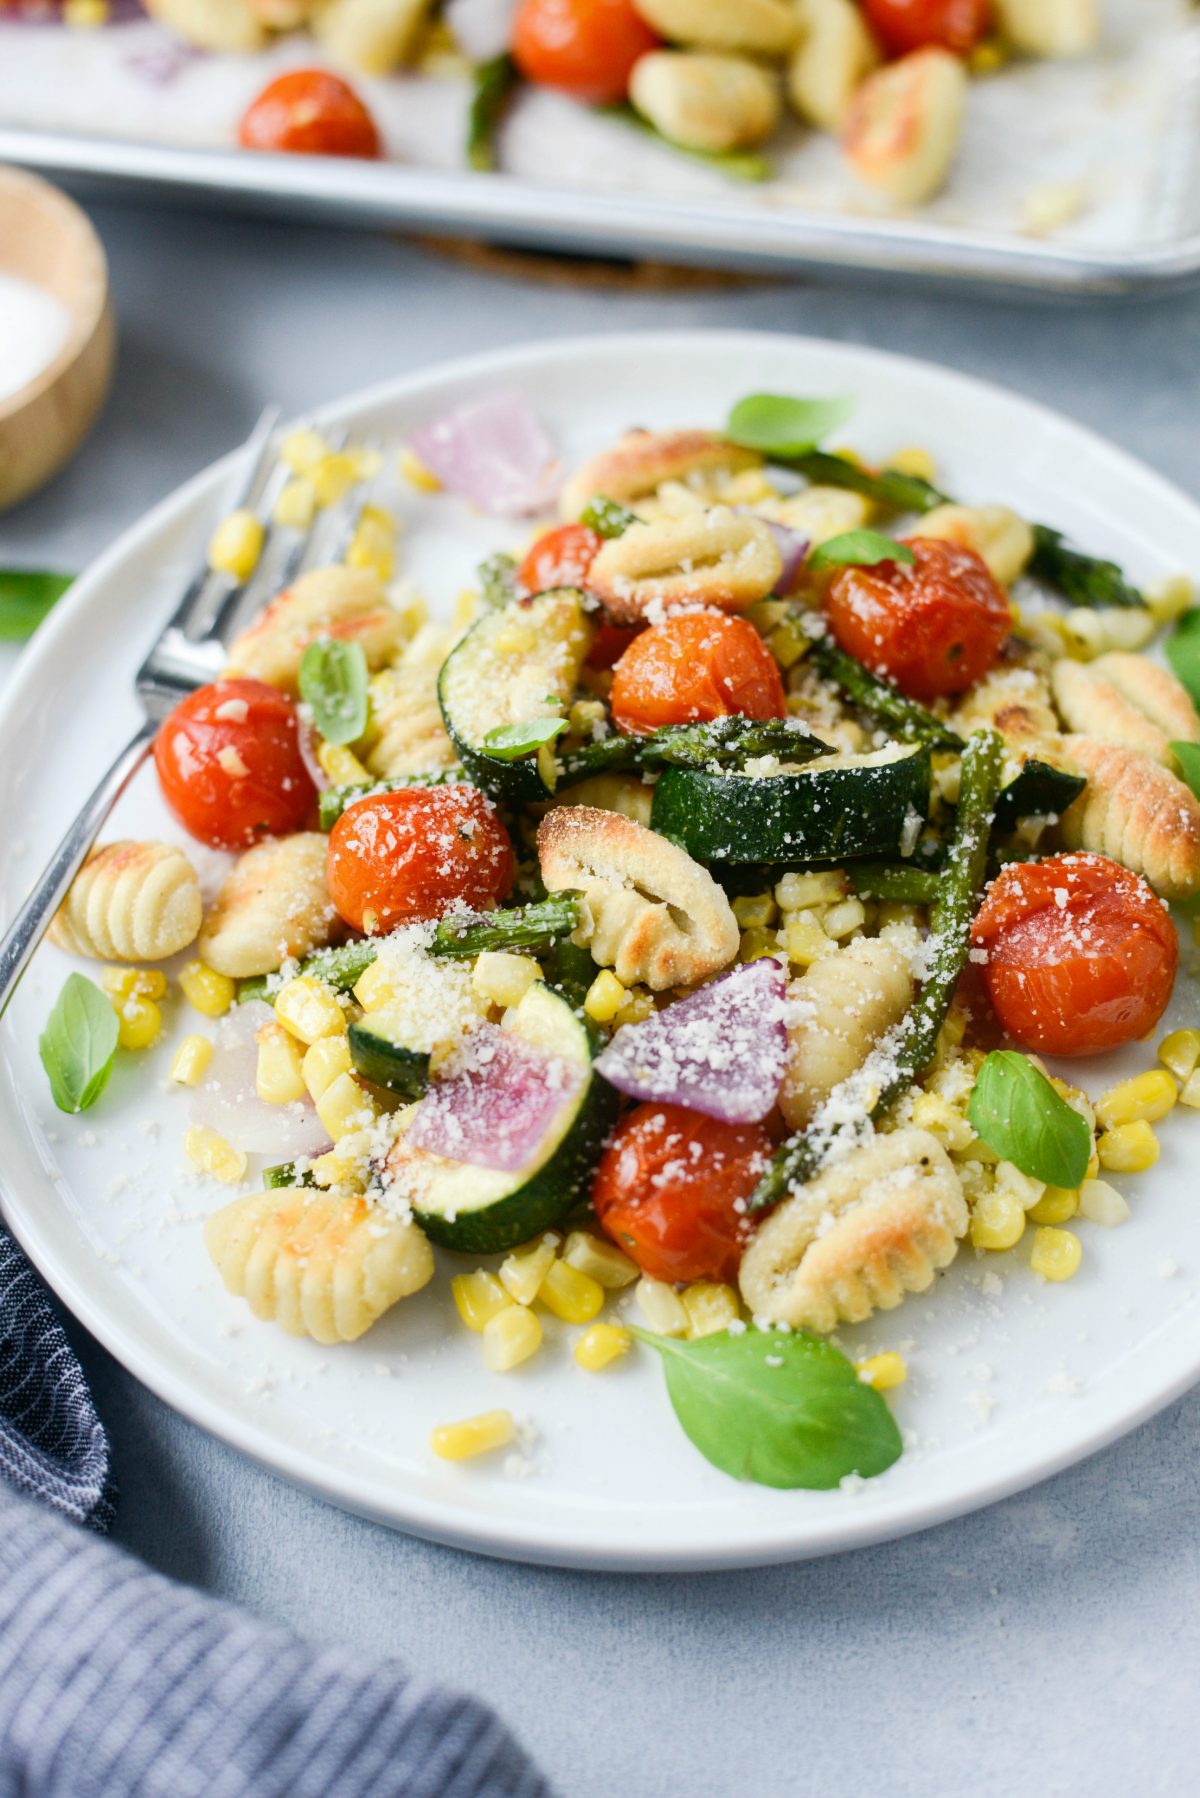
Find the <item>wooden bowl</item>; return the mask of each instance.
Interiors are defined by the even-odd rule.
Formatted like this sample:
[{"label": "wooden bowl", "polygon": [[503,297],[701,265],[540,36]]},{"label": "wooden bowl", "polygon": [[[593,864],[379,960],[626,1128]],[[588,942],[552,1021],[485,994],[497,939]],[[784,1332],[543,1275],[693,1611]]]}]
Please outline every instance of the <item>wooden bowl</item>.
[{"label": "wooden bowl", "polygon": [[107,261],[100,241],[83,211],[47,181],[15,169],[0,166],[0,271],[30,281],[55,295],[67,307],[72,324],[66,341],[54,361],[29,383],[0,402],[0,510],[10,507],[39,488],[71,457],[94,422],[109,388],[117,336],[109,298]]}]

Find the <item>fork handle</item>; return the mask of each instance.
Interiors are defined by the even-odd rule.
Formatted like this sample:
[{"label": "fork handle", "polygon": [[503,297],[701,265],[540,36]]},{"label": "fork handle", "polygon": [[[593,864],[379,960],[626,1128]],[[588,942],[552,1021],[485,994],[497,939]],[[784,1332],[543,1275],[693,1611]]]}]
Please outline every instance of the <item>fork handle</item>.
[{"label": "fork handle", "polygon": [[26,967],[93,844],[110,811],[148,755],[157,732],[157,724],[147,721],[96,787],[60,843],[54,855],[0,942],[0,1015],[4,1011]]}]

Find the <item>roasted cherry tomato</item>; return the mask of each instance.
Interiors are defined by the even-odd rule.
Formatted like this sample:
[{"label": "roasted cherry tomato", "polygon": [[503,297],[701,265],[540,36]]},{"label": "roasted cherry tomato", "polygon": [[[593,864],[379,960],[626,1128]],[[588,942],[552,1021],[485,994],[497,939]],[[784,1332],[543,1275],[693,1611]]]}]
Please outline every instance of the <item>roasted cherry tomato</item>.
[{"label": "roasted cherry tomato", "polygon": [[983,677],[994,664],[1011,629],[1011,612],[1006,596],[976,552],[955,543],[916,536],[907,541],[916,563],[886,562],[870,566],[847,566],[832,579],[826,599],[826,611],[836,640],[843,649],[920,701],[963,692]]},{"label": "roasted cherry tomato", "polygon": [[508,894],[513,879],[514,857],[511,842],[491,803],[481,792],[466,783],[432,788],[415,787],[362,799],[343,812],[330,836],[327,867],[330,894],[337,911],[349,925],[368,934],[385,934],[404,922],[440,917],[460,902],[473,910],[484,910]]},{"label": "roasted cherry tomato", "polygon": [[729,1281],[735,1279],[750,1226],[736,1205],[750,1195],[771,1154],[771,1141],[764,1126],[722,1123],[677,1104],[642,1104],[623,1118],[603,1154],[593,1182],[593,1205],[602,1227],[651,1278],[672,1282],[706,1279]]},{"label": "roasted cherry tomato", "polygon": [[347,83],[326,71],[309,69],[287,72],[268,84],[246,110],[239,127],[239,142],[247,149],[374,159],[381,155],[380,135],[369,111]]},{"label": "roasted cherry tomato", "polygon": [[930,46],[940,46],[962,55],[968,54],[985,34],[990,22],[991,0],[865,0],[865,14],[887,52],[896,57]]},{"label": "roasted cherry tomato", "polygon": [[647,627],[643,624],[628,626],[615,625],[603,620],[597,627],[586,658],[586,666],[598,670],[606,670],[614,668],[630,645]]},{"label": "roasted cherry tomato", "polygon": [[1179,954],[1177,933],[1166,908],[1143,879],[1106,857],[1083,853],[1053,856],[1038,864],[1010,864],[993,882],[973,926],[973,942],[988,958],[980,966],[993,1009],[1006,1032],[1023,1046],[1064,1058],[1100,1053],[1145,1037],[1162,1017],[1173,989]]},{"label": "roasted cherry tomato", "polygon": [[756,719],[779,718],[787,714],[780,668],[759,633],[747,619],[719,614],[691,613],[680,615],[643,630],[616,664],[611,699],[614,720],[622,731],[643,734],[665,725],[737,715]]},{"label": "roasted cherry tomato", "polygon": [[301,753],[298,718],[291,700],[270,685],[253,679],[223,679],[197,690],[181,702],[161,724],[155,742],[155,759],[162,791],[171,810],[192,836],[214,848],[243,849],[262,836],[291,833],[306,824],[317,794]]},{"label": "roasted cherry tomato", "polygon": [[566,524],[550,530],[537,540],[524,558],[517,572],[517,583],[526,593],[535,594],[562,587],[584,588],[592,563],[604,542],[597,532],[582,524]]},{"label": "roasted cherry tomato", "polygon": [[641,56],[657,47],[660,39],[639,14],[631,0],[522,0],[513,24],[512,54],[526,80],[562,91],[587,104],[613,104],[625,100],[632,68]]}]

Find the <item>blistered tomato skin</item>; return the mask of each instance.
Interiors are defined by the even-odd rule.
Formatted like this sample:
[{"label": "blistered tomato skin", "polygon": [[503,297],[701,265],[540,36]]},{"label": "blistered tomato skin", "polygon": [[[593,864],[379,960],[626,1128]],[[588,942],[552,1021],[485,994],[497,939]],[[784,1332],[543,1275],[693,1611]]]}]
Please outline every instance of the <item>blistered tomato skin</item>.
[{"label": "blistered tomato skin", "polygon": [[465,783],[436,788],[413,788],[365,798],[346,809],[331,832],[326,874],[333,903],[346,924],[369,935],[386,933],[403,923],[440,917],[459,904],[473,911],[491,908],[509,893],[515,871],[512,844],[488,797]]},{"label": "blistered tomato skin", "polygon": [[536,541],[520,565],[516,576],[518,588],[529,594],[536,594],[563,587],[584,588],[592,564],[604,541],[595,531],[582,524],[566,524],[549,531]]},{"label": "blistered tomato skin", "polygon": [[192,836],[211,847],[234,850],[246,848],[265,835],[286,835],[307,825],[317,794],[301,753],[298,718],[291,700],[266,683],[248,679],[224,679],[199,689],[180,703],[161,724],[155,742],[155,762],[163,795],[170,809]]},{"label": "blistered tomato skin", "polygon": [[641,1104],[624,1117],[603,1153],[593,1184],[593,1205],[603,1229],[651,1278],[671,1282],[707,1279],[726,1281],[735,1279],[750,1227],[738,1206],[750,1195],[769,1158],[772,1144],[763,1125],[735,1125],[714,1120],[679,1105]]},{"label": "blistered tomato skin", "polygon": [[513,25],[512,52],[520,72],[528,81],[555,88],[587,104],[614,104],[625,100],[633,67],[642,55],[656,48],[660,40],[639,14],[631,0],[521,0]]},{"label": "blistered tomato skin", "polygon": [[786,716],[786,702],[779,665],[750,621],[722,614],[698,613],[679,616],[643,630],[617,661],[611,696],[612,715],[620,731],[643,734],[663,726],[737,715],[761,720]]},{"label": "blistered tomato skin", "polygon": [[961,55],[968,55],[989,28],[991,11],[990,0],[864,0],[867,18],[889,55],[896,57],[930,46],[939,46]]},{"label": "blistered tomato skin", "polygon": [[973,927],[974,956],[999,1023],[1013,1040],[1037,1052],[1064,1057],[1095,1055],[1144,1038],[1159,1022],[1171,997],[1178,965],[1178,937],[1168,911],[1144,880],[1102,855],[1076,854],[1053,856],[1039,864],[1014,864],[1004,869],[989,889]]},{"label": "blistered tomato skin", "polygon": [[272,81],[251,104],[241,120],[238,139],[243,147],[254,150],[376,159],[382,154],[379,134],[370,113],[347,82],[323,70],[293,70]]},{"label": "blistered tomato skin", "polygon": [[1012,627],[1009,600],[977,553],[960,544],[915,536],[906,540],[915,563],[886,562],[871,566],[847,566],[832,579],[824,605],[834,637],[840,647],[913,698],[923,701],[964,692],[991,670]]}]

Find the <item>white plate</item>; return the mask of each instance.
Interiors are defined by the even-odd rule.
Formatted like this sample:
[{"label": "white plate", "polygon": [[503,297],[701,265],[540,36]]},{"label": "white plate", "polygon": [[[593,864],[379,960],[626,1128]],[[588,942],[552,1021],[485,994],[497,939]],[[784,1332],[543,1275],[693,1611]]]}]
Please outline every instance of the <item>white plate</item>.
[{"label": "white plate", "polygon": [[[588,1567],[707,1570],[822,1554],[916,1530],[1024,1487],[1115,1439],[1200,1378],[1195,1271],[1200,1264],[1200,1218],[1184,1172],[1200,1123],[1181,1113],[1162,1126],[1163,1158],[1155,1172],[1128,1183],[1135,1216],[1117,1232],[1082,1225],[1084,1268],[1070,1285],[1047,1287],[1030,1275],[1025,1248],[980,1260],[968,1249],[934,1292],[844,1337],[853,1354],[903,1345],[912,1376],[893,1399],[910,1447],[890,1473],[849,1493],[782,1493],[736,1484],[704,1463],[677,1430],[653,1358],[641,1352],[601,1377],[583,1375],[569,1358],[570,1330],[550,1328],[544,1352],[514,1376],[490,1376],[452,1313],[446,1278],[397,1309],[359,1344],[331,1350],[285,1337],[225,1295],[201,1245],[202,1217],[229,1193],[193,1183],[181,1163],[187,1098],[162,1089],[169,1051],[125,1057],[100,1105],[79,1120],[55,1112],[36,1056],[37,1037],[69,961],[44,948],[0,1028],[7,1078],[0,1093],[5,1218],[62,1299],[134,1374],[187,1415],[282,1474],[350,1508],[407,1530],[496,1555]],[[607,337],[502,353],[390,384],[326,411],[324,420],[398,437],[443,408],[484,392],[519,385],[546,421],[568,463],[603,446],[626,425],[720,424],[732,400],[752,388],[860,396],[849,437],[870,454],[920,440],[934,451],[949,487],[966,497],[1006,500],[1119,557],[1139,580],[1196,564],[1200,511],[1179,492],[1099,439],[1021,399],[935,367],[862,349],[781,336],[722,333]],[[11,822],[2,896],[10,912],[98,768],[136,722],[129,677],[204,541],[230,469],[222,463],[162,504],[85,575],[24,658],[0,715],[0,813]],[[446,501],[407,494],[407,567],[435,605],[446,606],[504,531]],[[433,1425],[502,1404],[528,1417],[539,1432],[525,1467],[439,1465],[426,1449]],[[150,833],[176,838],[148,773],[124,802],[107,835]],[[1149,1059],[1146,1050],[1084,1069],[1093,1089]],[[1175,1021],[1200,1024],[1200,988],[1183,980]],[[197,1025],[181,1006],[170,1017],[173,1036]]]}]

